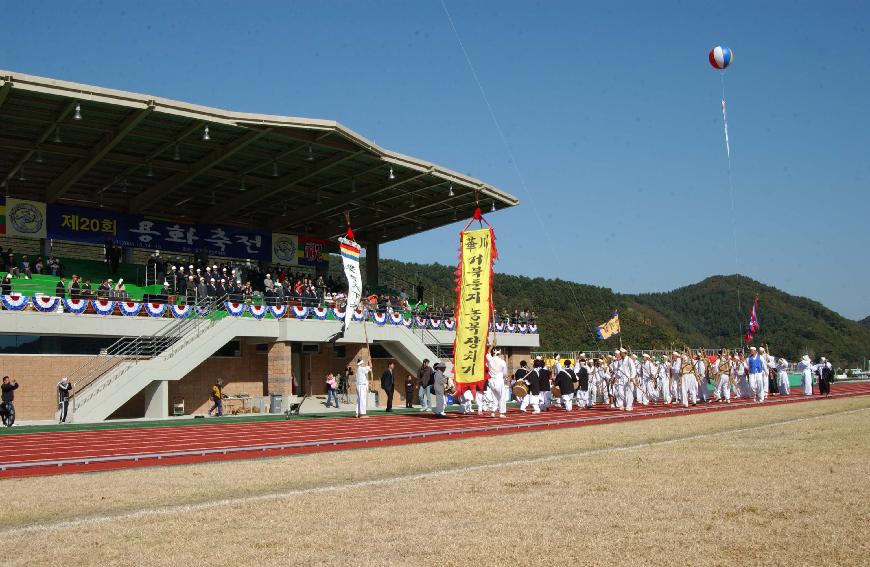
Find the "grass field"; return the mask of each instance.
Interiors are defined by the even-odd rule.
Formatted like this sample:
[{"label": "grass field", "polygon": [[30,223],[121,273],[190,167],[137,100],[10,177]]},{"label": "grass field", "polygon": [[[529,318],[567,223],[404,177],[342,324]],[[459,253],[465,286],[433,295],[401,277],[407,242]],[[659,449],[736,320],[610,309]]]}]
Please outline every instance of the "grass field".
[{"label": "grass field", "polygon": [[868,565],[870,548],[870,396],[671,418],[455,441],[271,459],[0,481],[6,499],[0,530],[5,549],[3,561],[16,565],[88,564],[209,565],[604,565]]}]

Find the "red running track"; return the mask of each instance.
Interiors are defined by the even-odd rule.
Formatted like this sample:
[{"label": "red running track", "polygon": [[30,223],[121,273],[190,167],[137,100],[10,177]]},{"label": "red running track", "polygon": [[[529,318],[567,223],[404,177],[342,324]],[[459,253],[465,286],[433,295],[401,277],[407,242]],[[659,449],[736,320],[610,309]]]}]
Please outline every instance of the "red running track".
[{"label": "red running track", "polygon": [[407,414],[378,414],[363,420],[348,417],[298,420],[231,423],[101,430],[14,434],[3,436],[0,451],[0,478],[22,477],[98,471],[124,468],[266,457],[402,444],[614,422],[665,417],[853,396],[870,395],[870,383],[836,384],[831,398],[805,397],[800,394],[772,397],[762,405],[739,399],[729,404],[709,403],[687,408],[671,405],[636,406],[633,412],[625,412],[601,406],[568,412],[555,408],[537,415],[511,410],[507,419],[455,414],[439,419],[429,413]]}]

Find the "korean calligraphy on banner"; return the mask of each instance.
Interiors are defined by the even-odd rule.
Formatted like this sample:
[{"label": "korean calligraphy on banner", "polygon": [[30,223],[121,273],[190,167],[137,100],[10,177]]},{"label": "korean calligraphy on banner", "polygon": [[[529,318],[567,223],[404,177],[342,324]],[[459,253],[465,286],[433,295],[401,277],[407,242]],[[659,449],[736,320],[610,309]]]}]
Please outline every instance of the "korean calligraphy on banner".
[{"label": "korean calligraphy on banner", "polygon": [[454,379],[459,389],[463,390],[462,385],[481,384],[485,378],[485,365],[492,308],[491,303],[492,263],[497,256],[492,228],[483,228],[478,230],[464,231],[460,233],[460,261],[458,273],[458,291],[456,311],[456,335],[454,349]]},{"label": "korean calligraphy on banner", "polygon": [[604,340],[620,333],[621,331],[618,311],[615,311],[613,317],[606,322],[596,327],[596,333],[599,339]]},{"label": "korean calligraphy on banner", "polygon": [[269,261],[271,257],[271,234],[260,230],[205,224],[191,224],[153,219],[140,215],[131,215],[99,209],[52,204],[47,206],[47,237],[58,240],[101,244],[108,238],[123,246],[178,252],[191,253],[206,248],[210,256],[257,259]]}]

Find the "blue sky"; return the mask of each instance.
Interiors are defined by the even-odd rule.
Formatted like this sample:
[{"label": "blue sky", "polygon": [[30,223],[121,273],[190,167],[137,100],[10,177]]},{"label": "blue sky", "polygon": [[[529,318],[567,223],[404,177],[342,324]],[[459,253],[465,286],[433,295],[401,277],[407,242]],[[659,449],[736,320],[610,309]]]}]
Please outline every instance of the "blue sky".
[{"label": "blue sky", "polygon": [[[502,257],[496,270],[533,276],[554,276],[631,292],[667,290],[736,269],[731,219],[737,218],[740,272],[776,287],[821,301],[849,318],[870,316],[868,212],[870,201],[869,120],[865,102],[870,92],[870,59],[866,57],[870,8],[867,2],[599,2],[446,2],[513,152],[523,185],[489,114],[439,0],[412,2],[10,2],[4,0],[1,68],[158,95],[235,110],[336,119],[383,146],[471,174],[521,198],[521,207],[491,215]],[[424,262],[455,263],[457,224],[384,246],[382,256]],[[721,80],[705,59],[716,44],[730,45],[736,56],[726,75],[736,210],[732,218],[720,111]]]}]

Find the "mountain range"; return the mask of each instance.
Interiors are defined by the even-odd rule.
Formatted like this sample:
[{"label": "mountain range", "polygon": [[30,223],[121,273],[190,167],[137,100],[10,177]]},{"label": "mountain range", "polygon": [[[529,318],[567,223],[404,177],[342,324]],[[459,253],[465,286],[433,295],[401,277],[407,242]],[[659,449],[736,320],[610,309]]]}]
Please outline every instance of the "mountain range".
[{"label": "mountain range", "polygon": [[[870,316],[859,322],[847,319],[814,300],[789,294],[776,288],[743,276],[711,276],[695,284],[660,293],[622,294],[606,288],[557,279],[534,278],[496,273],[493,282],[493,303],[498,312],[528,309],[535,313],[541,339],[541,350],[611,350],[620,344],[618,338],[598,340],[593,329],[619,312],[622,344],[635,349],[679,349],[683,347],[740,348],[755,295],[759,297],[758,317],[761,329],[755,336],[752,345],[767,344],[775,355],[794,361],[806,354],[829,357],[837,366],[849,367],[861,364],[870,354]],[[404,289],[413,297],[417,284],[424,287],[424,300],[429,304],[453,306],[455,299],[454,267],[437,264],[420,264],[389,260],[380,260],[381,285],[398,290]]]}]

